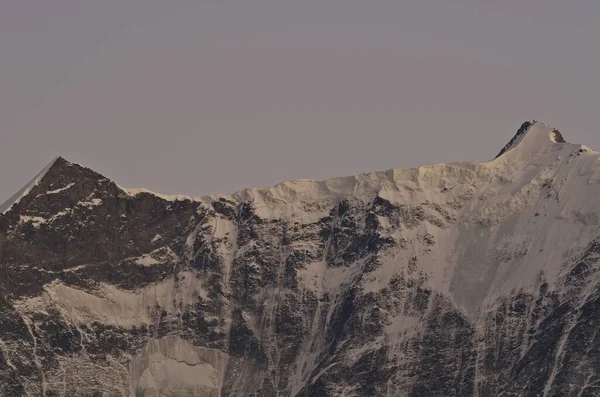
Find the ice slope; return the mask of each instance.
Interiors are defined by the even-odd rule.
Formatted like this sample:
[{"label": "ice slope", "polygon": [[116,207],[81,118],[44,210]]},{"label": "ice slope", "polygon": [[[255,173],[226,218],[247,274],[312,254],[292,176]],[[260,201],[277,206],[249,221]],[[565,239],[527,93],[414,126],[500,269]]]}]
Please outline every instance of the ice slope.
[{"label": "ice slope", "polygon": [[196,198],[158,195],[142,189],[126,190],[86,168],[57,159],[0,218],[0,311],[0,380],[4,381],[3,395],[66,395],[151,396],[172,393],[199,396],[530,396],[598,395],[600,391],[600,342],[595,339],[600,329],[600,205],[600,154],[584,146],[567,143],[557,130],[538,122],[525,124],[494,161],[438,164],[412,169],[398,169],[319,181],[293,181],[262,189],[245,189],[237,193]]},{"label": "ice slope", "polygon": [[14,204],[20,202],[21,198],[27,195],[31,190],[44,176],[56,161],[58,159],[54,158],[48,165],[20,190],[11,197],[5,202],[0,205],[0,213],[3,213],[9,210]]}]

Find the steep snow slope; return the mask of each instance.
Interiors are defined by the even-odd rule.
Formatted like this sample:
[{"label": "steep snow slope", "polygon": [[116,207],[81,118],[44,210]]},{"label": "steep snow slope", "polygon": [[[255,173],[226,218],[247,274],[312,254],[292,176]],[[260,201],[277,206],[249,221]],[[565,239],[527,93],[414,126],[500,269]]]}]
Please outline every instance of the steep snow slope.
[{"label": "steep snow slope", "polygon": [[19,202],[21,198],[28,194],[33,187],[41,180],[56,161],[57,159],[52,160],[46,167],[20,190],[16,194],[11,197],[5,202],[0,205],[0,213],[6,212],[13,205]]},{"label": "steep snow slope", "polygon": [[566,143],[559,132],[541,123],[525,123],[496,159],[486,163],[454,163],[370,173],[321,181],[291,181],[266,189],[246,189],[234,194],[194,198],[158,195],[142,189],[126,190],[91,170],[59,158],[8,205],[0,221],[0,395],[9,396],[461,396],[600,396],[600,288],[598,272],[600,253],[600,155],[584,146]]}]

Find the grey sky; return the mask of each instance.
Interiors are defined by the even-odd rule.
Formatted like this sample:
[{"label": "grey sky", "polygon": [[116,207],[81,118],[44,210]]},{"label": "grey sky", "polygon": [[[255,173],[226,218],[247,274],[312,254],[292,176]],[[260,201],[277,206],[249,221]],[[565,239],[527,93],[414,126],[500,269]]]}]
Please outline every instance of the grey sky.
[{"label": "grey sky", "polygon": [[8,198],[57,155],[88,166],[127,187],[144,187],[160,192],[196,195],[231,192],[244,187],[268,186],[288,179],[319,179],[374,170],[460,160],[491,160],[524,120],[536,118],[562,130],[567,140],[600,149],[600,134],[596,122],[600,96],[600,2],[593,0],[237,0],[0,0],[0,202]]}]

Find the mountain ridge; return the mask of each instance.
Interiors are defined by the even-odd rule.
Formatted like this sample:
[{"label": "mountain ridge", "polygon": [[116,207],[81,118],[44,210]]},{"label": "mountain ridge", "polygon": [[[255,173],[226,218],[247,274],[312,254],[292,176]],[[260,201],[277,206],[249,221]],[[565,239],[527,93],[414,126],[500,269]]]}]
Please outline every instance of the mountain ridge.
[{"label": "mountain ridge", "polygon": [[[268,187],[252,188],[243,188],[235,192],[227,194],[227,193],[212,194],[201,196],[192,196],[181,194],[170,194],[154,192],[144,188],[126,188],[119,186],[119,188],[130,195],[134,195],[144,193],[151,194],[169,201],[176,200],[188,200],[196,202],[201,202],[210,198],[230,196],[242,196],[252,191],[265,191],[275,189],[282,187],[291,187],[309,183],[327,184],[327,182],[350,180],[363,176],[378,174],[387,174],[395,172],[418,170],[422,168],[431,167],[448,164],[465,164],[467,163],[478,164],[477,162],[462,161],[447,163],[439,163],[431,164],[410,168],[396,168],[385,170],[368,172],[355,175],[334,177],[321,180],[309,179],[301,179],[284,181]],[[548,135],[548,141],[555,143],[567,143],[557,129],[548,126],[535,120],[524,122],[514,136],[494,159],[493,161],[497,159],[508,151],[519,145],[531,128],[537,124],[551,130]],[[0,214],[8,211],[12,205],[28,192],[46,173],[54,164],[67,165],[79,167],[93,171],[92,169],[84,165],[71,162],[61,156],[57,156],[37,175],[23,188],[5,202],[0,205]],[[555,142],[553,135],[558,133],[558,138]],[[592,150],[582,145],[588,152]]]},{"label": "mountain ridge", "polygon": [[591,198],[600,195],[600,155],[583,146],[566,143],[551,127],[535,122],[520,130],[498,158],[484,163],[462,162],[384,171],[318,181],[288,181],[270,188],[245,189],[230,195],[213,195],[195,199],[124,189],[94,171],[58,158],[40,179],[0,217],[0,396],[156,396],[160,395],[300,397],[383,396],[591,396],[600,393],[600,238],[600,208]]}]

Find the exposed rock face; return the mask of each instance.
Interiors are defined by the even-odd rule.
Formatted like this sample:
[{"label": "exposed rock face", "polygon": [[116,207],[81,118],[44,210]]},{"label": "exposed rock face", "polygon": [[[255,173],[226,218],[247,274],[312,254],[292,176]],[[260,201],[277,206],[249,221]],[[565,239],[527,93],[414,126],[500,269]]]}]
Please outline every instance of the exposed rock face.
[{"label": "exposed rock face", "polygon": [[373,173],[324,181],[291,181],[269,189],[247,189],[232,195],[192,199],[125,190],[93,171],[59,158],[5,207],[0,219],[0,396],[266,396],[600,396],[600,240],[600,154],[581,146],[561,142],[551,128],[532,122],[522,129],[496,160],[486,163],[459,163]]}]

